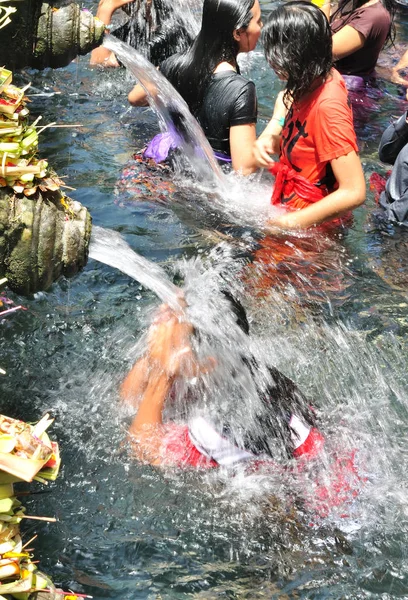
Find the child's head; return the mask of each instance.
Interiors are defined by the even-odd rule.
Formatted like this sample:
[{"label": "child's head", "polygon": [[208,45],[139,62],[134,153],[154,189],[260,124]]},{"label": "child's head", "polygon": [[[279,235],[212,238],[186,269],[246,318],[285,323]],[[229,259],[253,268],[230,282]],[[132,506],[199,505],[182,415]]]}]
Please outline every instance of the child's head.
[{"label": "child's head", "polygon": [[270,65],[280,78],[287,81],[286,91],[296,102],[309,91],[313,83],[317,78],[326,76],[332,67],[332,37],[329,24],[325,15],[318,7],[308,2],[292,1],[283,4],[279,3],[274,5],[265,24],[262,36],[266,58]]}]

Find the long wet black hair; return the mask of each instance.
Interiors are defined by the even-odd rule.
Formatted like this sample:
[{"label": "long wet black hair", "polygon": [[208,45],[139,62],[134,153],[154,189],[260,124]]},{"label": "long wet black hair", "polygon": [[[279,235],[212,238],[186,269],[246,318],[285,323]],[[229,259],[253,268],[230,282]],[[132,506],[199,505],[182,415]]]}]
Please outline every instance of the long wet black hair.
[{"label": "long wet black hair", "polygon": [[[256,385],[258,396],[260,400],[257,413],[251,425],[246,423],[243,431],[234,431],[229,424],[223,424],[222,429],[223,435],[237,446],[248,451],[257,456],[268,456],[276,459],[276,440],[289,458],[293,456],[294,445],[292,437],[293,433],[289,425],[291,416],[295,415],[300,418],[310,426],[315,427],[317,423],[316,415],[311,407],[310,402],[294,382],[269,363],[267,367],[267,380],[266,385]],[[223,294],[233,313],[237,324],[245,334],[249,335],[250,328],[245,309],[240,301],[227,290],[223,290]],[[242,364],[249,372],[254,381],[258,380],[255,373],[260,369],[257,361],[253,355],[241,356]]]},{"label": "long wet black hair", "polygon": [[239,46],[233,35],[235,30],[248,27],[253,15],[251,11],[256,0],[204,0],[201,30],[191,47],[184,53],[176,55],[168,60],[164,71],[165,75],[187,103],[192,113],[196,114],[201,105],[208,84],[214,70],[220,62],[226,61],[237,67],[236,62]]},{"label": "long wet black hair", "polygon": [[266,59],[275,72],[281,77],[287,81],[284,97],[285,104],[289,107],[292,98],[295,103],[309,92],[314,81],[320,77],[325,78],[332,67],[332,35],[327,18],[319,8],[309,2],[291,1],[284,4],[279,4],[274,5],[264,26],[262,37]]},{"label": "long wet black hair", "polygon": [[[337,8],[331,17],[329,22],[332,22],[347,15],[350,19],[354,12],[363,6],[368,0],[340,0]],[[391,17],[391,24],[389,32],[385,41],[385,46],[394,43],[396,31],[394,22],[397,6],[396,0],[379,0],[384,7],[389,13]],[[343,26],[347,25],[348,19],[343,22]]]}]

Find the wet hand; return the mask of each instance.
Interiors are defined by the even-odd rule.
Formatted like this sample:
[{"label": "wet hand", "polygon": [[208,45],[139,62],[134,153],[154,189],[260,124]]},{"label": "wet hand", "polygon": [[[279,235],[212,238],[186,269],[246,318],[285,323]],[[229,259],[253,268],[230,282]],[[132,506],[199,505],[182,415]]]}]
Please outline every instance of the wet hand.
[{"label": "wet hand", "polygon": [[131,3],[135,1],[133,0],[100,0],[99,7],[99,8],[104,7],[110,8],[114,11],[121,7]]},{"label": "wet hand", "polygon": [[96,15],[101,21],[107,25],[109,25],[113,14],[116,10],[134,1],[135,0],[100,0],[97,11]]},{"label": "wet hand", "polygon": [[190,377],[193,370],[193,363],[196,363],[195,357],[190,344],[190,339],[193,329],[191,323],[187,322],[183,314],[173,310],[167,305],[163,305],[159,310],[148,333],[148,352],[147,357],[150,367],[158,369],[165,372],[170,377],[182,374]]},{"label": "wet hand", "polygon": [[253,151],[254,157],[259,167],[270,168],[275,162],[270,155],[276,153],[274,136],[270,135],[264,135],[257,139],[254,144]]},{"label": "wet hand", "polygon": [[287,230],[300,229],[300,226],[298,222],[296,212],[291,213],[286,213],[275,218],[269,220],[268,225],[270,229],[274,234],[278,233],[279,235],[279,230]]}]

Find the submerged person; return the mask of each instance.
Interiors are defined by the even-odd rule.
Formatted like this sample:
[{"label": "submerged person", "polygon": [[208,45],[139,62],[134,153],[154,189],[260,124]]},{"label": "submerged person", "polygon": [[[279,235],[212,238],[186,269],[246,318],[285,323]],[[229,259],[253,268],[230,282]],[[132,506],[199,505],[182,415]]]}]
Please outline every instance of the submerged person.
[{"label": "submerged person", "polygon": [[[133,451],[140,460],[155,465],[171,465],[207,468],[219,466],[233,466],[244,464],[249,466],[276,465],[276,441],[290,458],[312,458],[321,452],[325,440],[316,427],[316,418],[307,400],[293,382],[273,367],[268,367],[268,385],[263,389],[255,384],[260,405],[251,427],[249,415],[244,425],[238,426],[235,417],[236,403],[232,397],[227,419],[204,410],[181,425],[174,422],[164,423],[163,412],[167,402],[172,399],[172,390],[178,379],[198,377],[203,373],[211,373],[217,366],[213,357],[199,363],[191,345],[193,327],[179,315],[163,305],[149,331],[147,351],[129,373],[121,388],[121,395],[137,407],[137,413],[129,429],[129,436]],[[244,309],[234,300],[233,307],[239,325],[246,334],[250,330]],[[254,382],[258,365],[253,357],[241,357],[241,368],[249,373]],[[200,404],[200,398],[190,399]]]},{"label": "submerged person", "polygon": [[371,112],[376,110],[378,101],[384,94],[376,82],[376,66],[381,50],[386,46],[393,43],[395,36],[394,19],[397,5],[395,0],[341,0],[331,16],[329,0],[324,0],[322,9],[330,20],[331,29],[333,34],[333,57],[336,69],[342,74],[349,92],[354,114],[354,122],[357,129],[364,135],[365,126]]},{"label": "submerged person", "polygon": [[379,157],[382,162],[394,165],[390,176],[386,184],[385,189],[381,194],[379,202],[388,220],[394,223],[408,227],[408,110],[398,120],[389,125],[382,136],[379,148]]},{"label": "submerged person", "polygon": [[[238,54],[254,50],[260,35],[262,24],[259,0],[204,0],[201,29],[195,41],[187,51],[173,56],[160,65],[160,70],[186,101],[192,113],[197,119],[216,155],[222,161],[231,162],[233,169],[248,174],[258,169],[251,149],[256,138],[257,102],[255,84],[241,76],[237,60]],[[146,91],[138,84],[129,94],[128,99],[133,106],[147,105]]]},{"label": "submerged person", "polygon": [[[323,12],[312,4],[296,1],[273,6],[264,28],[263,41],[267,60],[280,79],[285,80],[285,90],[277,98],[272,119],[254,145],[254,154],[260,167],[267,167],[275,177],[275,185],[271,201],[273,205],[285,207],[288,212],[273,219],[271,224],[284,229],[306,228],[347,216],[364,202],[366,193],[364,175],[359,157],[356,136],[353,125],[353,118],[343,78],[332,65],[332,39],[329,24]],[[279,154],[279,163],[272,160],[271,154]]]}]

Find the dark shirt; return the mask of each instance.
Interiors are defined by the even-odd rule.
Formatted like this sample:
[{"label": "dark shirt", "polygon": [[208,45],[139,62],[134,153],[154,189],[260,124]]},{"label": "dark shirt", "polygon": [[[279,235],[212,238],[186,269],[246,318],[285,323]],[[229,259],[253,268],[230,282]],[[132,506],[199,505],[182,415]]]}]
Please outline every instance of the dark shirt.
[{"label": "dark shirt", "polygon": [[196,116],[212,148],[216,151],[230,156],[229,132],[232,126],[251,124],[257,122],[257,103],[255,85],[234,71],[224,71],[214,75],[206,92],[202,106]]},{"label": "dark shirt", "polygon": [[388,219],[391,221],[408,226],[408,132],[407,113],[404,113],[398,120],[390,125],[383,134],[380,144],[379,151],[380,160],[387,163],[394,164],[392,172],[387,182],[385,192],[381,193],[380,204],[384,209]]},{"label": "dark shirt", "polygon": [[[202,104],[194,115],[201,126],[213,150],[223,155],[230,156],[229,132],[232,126],[256,123],[257,119],[257,102],[255,84],[234,71],[230,70],[213,74],[203,100]],[[160,64],[160,70],[165,77],[168,73],[169,68],[172,64],[173,57]]]},{"label": "dark shirt", "polygon": [[391,17],[389,13],[379,0],[377,3],[367,7],[362,7],[335,19],[331,24],[331,29],[333,34],[341,30],[344,26],[348,25],[363,35],[365,39],[363,48],[339,60],[335,63],[335,67],[343,74],[352,75],[369,75],[374,71],[378,58],[380,52],[384,45],[391,26]]}]

